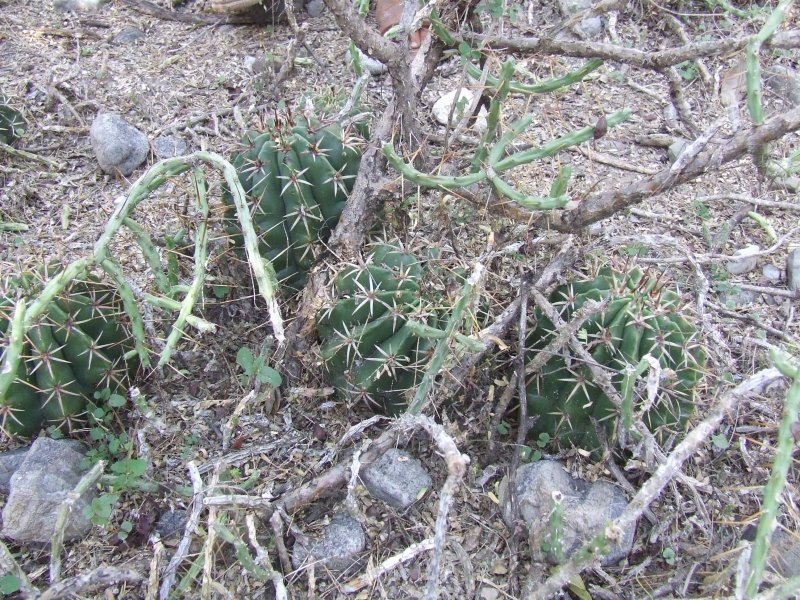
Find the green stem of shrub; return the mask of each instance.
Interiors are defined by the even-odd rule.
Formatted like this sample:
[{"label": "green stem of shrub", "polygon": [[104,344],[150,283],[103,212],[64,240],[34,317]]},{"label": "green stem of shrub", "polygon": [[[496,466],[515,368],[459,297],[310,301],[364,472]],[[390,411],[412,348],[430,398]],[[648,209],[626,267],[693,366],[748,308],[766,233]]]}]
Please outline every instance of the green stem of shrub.
[{"label": "green stem of shrub", "polygon": [[798,411],[800,407],[800,366],[794,363],[790,357],[780,351],[774,351],[771,355],[772,360],[777,368],[786,376],[793,380],[784,403],[783,417],[779,426],[776,453],[770,478],[765,488],[760,520],[752,549],[749,572],[745,592],[745,598],[754,598],[762,580],[766,564],[769,545],[772,534],[776,526],[780,506],[779,497],[784,489],[788,472],[792,462],[792,452],[795,445],[791,427],[798,419]]}]

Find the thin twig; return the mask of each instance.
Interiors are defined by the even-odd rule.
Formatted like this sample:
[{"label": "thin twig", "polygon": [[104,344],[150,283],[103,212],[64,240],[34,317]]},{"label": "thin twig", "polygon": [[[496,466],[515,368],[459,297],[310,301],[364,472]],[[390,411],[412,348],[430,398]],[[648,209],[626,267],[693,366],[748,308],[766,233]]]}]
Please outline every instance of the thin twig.
[{"label": "thin twig", "polygon": [[203,482],[199,471],[194,461],[190,461],[187,465],[192,483],[193,491],[193,506],[186,524],[183,537],[180,542],[162,577],[162,583],[159,592],[159,600],[168,600],[180,564],[187,555],[191,544],[192,538],[199,522],[200,516],[203,506]]}]

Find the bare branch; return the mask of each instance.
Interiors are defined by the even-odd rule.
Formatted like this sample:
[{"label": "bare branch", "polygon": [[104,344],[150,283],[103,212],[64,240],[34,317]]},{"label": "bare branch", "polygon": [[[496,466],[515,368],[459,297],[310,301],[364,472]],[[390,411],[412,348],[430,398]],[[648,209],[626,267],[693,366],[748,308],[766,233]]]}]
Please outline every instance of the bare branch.
[{"label": "bare branch", "polygon": [[[659,70],[687,61],[693,61],[703,57],[725,54],[743,49],[752,39],[748,36],[688,44],[656,52],[650,52],[604,43],[576,41],[538,37],[514,38],[476,34],[466,34],[462,37],[454,33],[454,37],[478,45],[482,44],[488,48],[530,52],[539,55],[558,55],[582,58],[597,58],[616,61],[648,69]],[[778,33],[763,45],[769,48],[777,48],[788,49],[800,47],[800,30],[796,29]]]}]

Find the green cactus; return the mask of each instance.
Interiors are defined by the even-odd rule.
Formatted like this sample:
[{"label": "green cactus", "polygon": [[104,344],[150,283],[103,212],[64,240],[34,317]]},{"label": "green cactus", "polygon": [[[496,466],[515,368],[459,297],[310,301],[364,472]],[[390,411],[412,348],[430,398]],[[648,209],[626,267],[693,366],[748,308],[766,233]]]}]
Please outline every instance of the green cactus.
[{"label": "green cactus", "polygon": [[[247,149],[231,158],[252,207],[253,224],[258,234],[260,253],[272,262],[279,281],[291,290],[302,289],[306,273],[317,257],[320,241],[325,241],[337,223],[353,185],[360,165],[363,138],[342,128],[338,123],[325,125],[301,115],[295,124],[289,117],[270,122],[264,132],[248,131],[242,141]],[[228,231],[236,237],[239,227],[232,221]]]},{"label": "green cactus", "polygon": [[422,299],[420,288],[425,269],[416,257],[393,246],[379,244],[363,264],[346,266],[334,279],[335,298],[332,305],[319,312],[317,319],[317,330],[322,341],[320,353],[335,386],[350,399],[365,401],[374,408],[391,415],[395,415],[406,409],[408,394],[420,381],[431,344],[428,328],[436,324],[435,311]]},{"label": "green cactus", "polygon": [[[678,293],[664,288],[658,278],[635,267],[624,276],[604,266],[595,277],[571,282],[555,290],[549,299],[565,322],[588,300],[611,299],[605,311],[588,319],[579,333],[595,361],[610,372],[615,388],[620,391],[626,370],[636,366],[647,353],[658,360],[663,370],[656,401],[648,408],[634,400],[633,413],[641,412],[644,423],[652,432],[665,433],[680,429],[693,411],[695,386],[702,379],[706,355],[701,345],[697,329],[681,315],[683,303]],[[619,412],[594,382],[590,370],[575,357],[568,356],[566,348],[547,362],[541,372],[527,383],[528,415],[538,419],[529,432],[534,438],[546,433],[560,447],[572,446],[595,452],[602,448],[595,422],[604,428],[609,445],[613,446],[618,438]],[[538,309],[535,314],[537,325],[528,338],[532,354],[543,349],[558,332],[552,323]]]},{"label": "green cactus", "polygon": [[21,113],[10,105],[10,100],[0,91],[0,142],[7,144],[11,144],[18,139],[24,134],[26,127],[26,123]]},{"label": "green cactus", "polygon": [[[17,376],[4,397],[0,397],[0,430],[4,435],[29,437],[43,427],[55,426],[69,433],[85,423],[87,407],[93,400],[95,392],[108,388],[114,391],[125,385],[138,366],[136,359],[126,360],[125,353],[134,346],[124,322],[121,301],[112,287],[90,278],[74,284],[49,304],[43,317],[28,329],[17,368]],[[51,267],[10,277],[0,282],[0,361],[2,365],[8,346],[8,335],[17,297],[33,299],[41,289],[42,284],[57,268]]]}]

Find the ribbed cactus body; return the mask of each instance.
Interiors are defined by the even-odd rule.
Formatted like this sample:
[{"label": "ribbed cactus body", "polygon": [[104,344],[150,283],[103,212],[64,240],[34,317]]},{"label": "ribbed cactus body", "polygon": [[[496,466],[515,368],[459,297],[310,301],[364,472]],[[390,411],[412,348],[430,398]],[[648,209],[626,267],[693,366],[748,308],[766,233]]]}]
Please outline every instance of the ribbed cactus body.
[{"label": "ribbed cactus body", "polygon": [[317,319],[317,329],[322,341],[321,356],[335,386],[349,398],[366,402],[374,408],[389,414],[397,414],[405,410],[409,393],[420,381],[431,342],[416,335],[410,322],[432,324],[432,313],[420,298],[420,286],[425,270],[417,258],[390,245],[379,245],[362,265],[345,267],[334,280],[334,303],[320,312]]},{"label": "ribbed cactus body", "polygon": [[[28,437],[43,427],[56,426],[68,432],[85,423],[87,404],[94,401],[95,392],[109,387],[113,392],[126,384],[138,365],[136,359],[125,361],[124,354],[134,346],[125,324],[120,299],[113,288],[93,280],[74,283],[70,289],[53,300],[42,317],[28,330],[17,372],[17,377],[4,397],[0,397],[0,426],[6,435]],[[32,302],[41,289],[42,273],[29,273],[0,281],[0,365],[5,355],[15,299],[20,294]]]},{"label": "ribbed cactus body", "polygon": [[12,107],[8,98],[0,92],[0,142],[10,144],[21,137],[24,133],[26,125],[25,121],[21,113]]},{"label": "ribbed cactus body", "polygon": [[[595,361],[610,374],[615,387],[619,392],[626,369],[637,365],[642,357],[650,353],[659,363],[663,371],[656,400],[649,408],[643,404],[646,394],[638,387],[634,389],[633,415],[639,415],[652,431],[664,433],[680,429],[693,411],[695,386],[701,378],[706,356],[696,328],[680,315],[684,303],[676,292],[664,288],[658,278],[635,268],[625,276],[603,267],[595,277],[569,283],[555,290],[550,299],[564,321],[569,321],[587,300],[611,299],[605,311],[587,320],[579,333]],[[538,418],[530,433],[535,437],[545,433],[561,447],[576,447],[592,451],[602,449],[595,424],[601,427],[612,448],[618,436],[619,412],[596,384],[588,367],[566,349],[548,361],[542,371],[527,383],[528,414]],[[538,324],[528,337],[532,356],[545,347],[558,332],[551,322],[538,310],[535,315]]]},{"label": "ribbed cactus body", "polygon": [[[319,251],[319,242],[326,240],[337,223],[353,185],[360,165],[362,138],[343,130],[338,123],[327,125],[301,117],[296,124],[286,120],[269,123],[264,132],[247,132],[242,141],[246,149],[232,158],[248,198],[261,254],[272,262],[279,281],[291,290],[300,290],[305,282],[305,274],[314,262]],[[232,220],[228,230],[236,236],[239,227]]]}]

